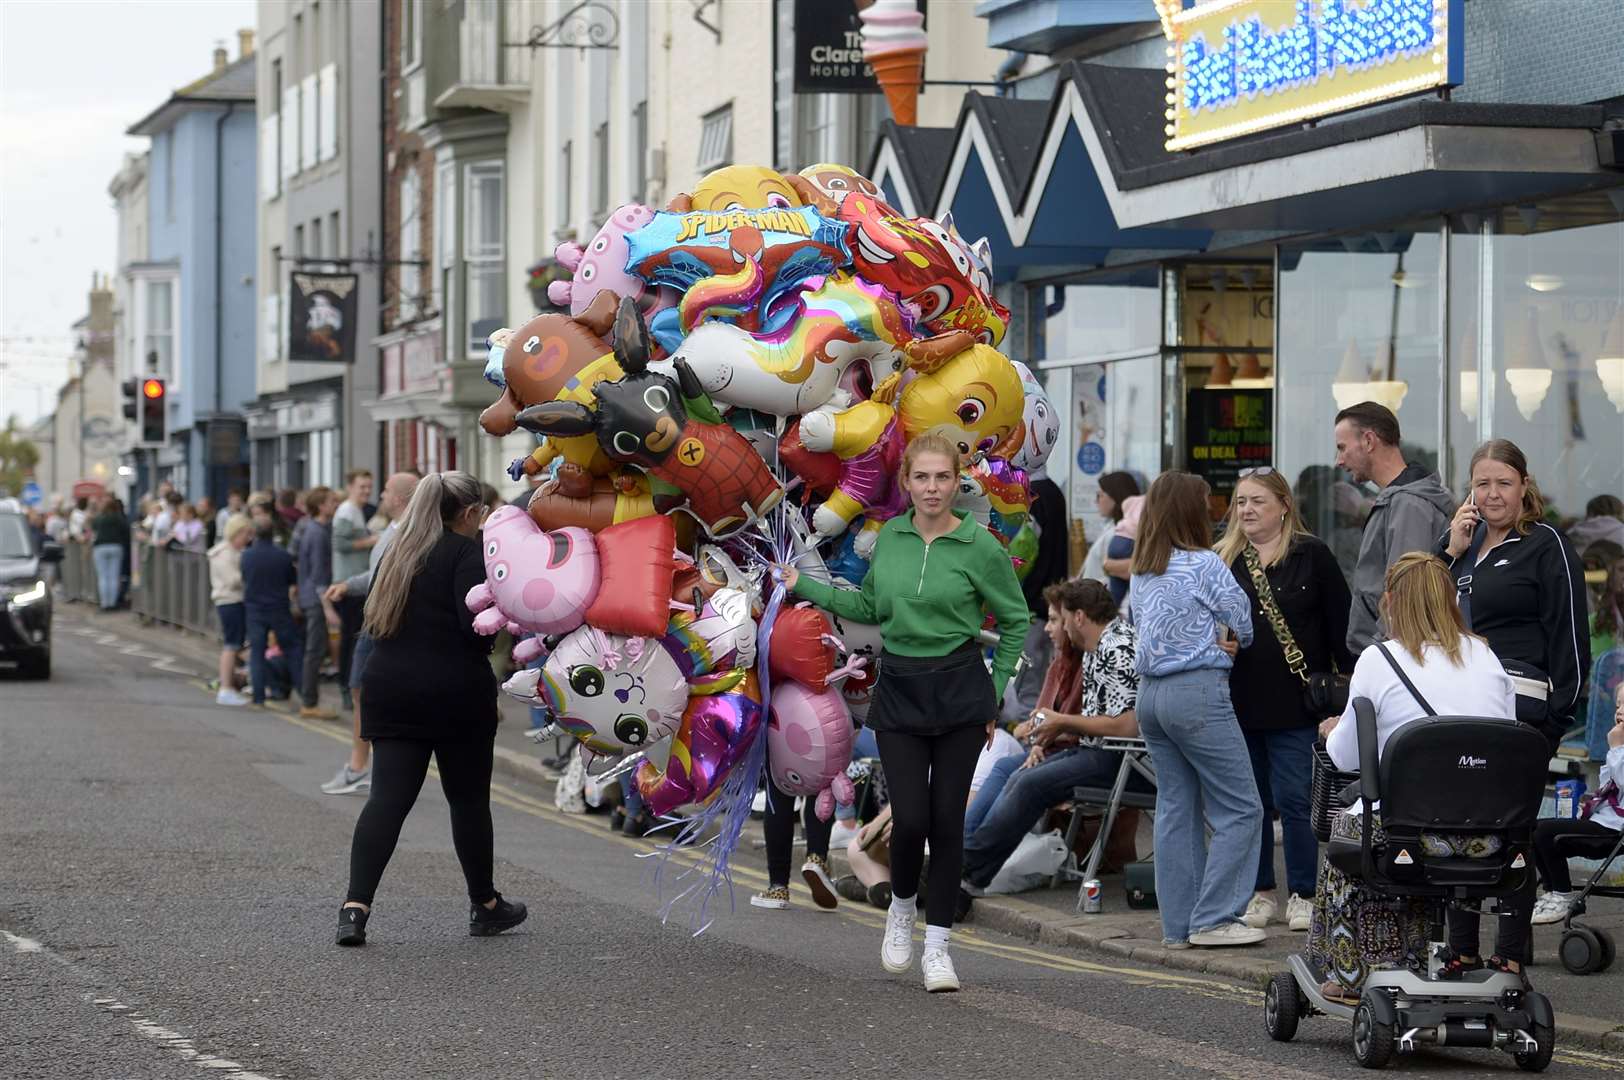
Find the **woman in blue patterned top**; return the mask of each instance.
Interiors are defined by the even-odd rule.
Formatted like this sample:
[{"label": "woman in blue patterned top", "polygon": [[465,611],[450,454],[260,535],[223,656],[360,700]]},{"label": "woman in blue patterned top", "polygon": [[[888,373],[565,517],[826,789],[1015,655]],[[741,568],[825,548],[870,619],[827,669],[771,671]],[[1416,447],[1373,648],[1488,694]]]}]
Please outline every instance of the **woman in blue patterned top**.
[{"label": "woman in blue patterned top", "polygon": [[[1219,644],[1220,626],[1229,628],[1243,647],[1253,640],[1249,600],[1221,558],[1212,551],[1206,481],[1176,470],[1157,477],[1146,498],[1132,562],[1131,592],[1137,633],[1136,664],[1141,678],[1137,709],[1142,734],[1151,751],[1157,774],[1158,798],[1155,831],[1157,893],[1165,944],[1171,947],[1248,945],[1264,940],[1265,933],[1240,921],[1252,894],[1259,851],[1262,810],[1246,745],[1230,700],[1228,677],[1234,660]],[[1203,818],[1214,831],[1209,845],[1204,839]]]}]

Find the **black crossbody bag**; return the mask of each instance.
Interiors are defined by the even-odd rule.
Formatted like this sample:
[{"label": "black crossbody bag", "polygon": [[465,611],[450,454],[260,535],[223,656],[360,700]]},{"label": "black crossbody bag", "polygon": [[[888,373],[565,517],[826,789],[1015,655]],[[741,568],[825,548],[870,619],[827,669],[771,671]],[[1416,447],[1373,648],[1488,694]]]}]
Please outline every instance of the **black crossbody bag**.
[{"label": "black crossbody bag", "polygon": [[1265,617],[1282,649],[1288,667],[1303,683],[1302,698],[1305,709],[1316,717],[1327,717],[1342,714],[1347,708],[1349,675],[1331,672],[1310,673],[1307,668],[1306,657],[1298,645],[1273,592],[1255,548],[1248,544],[1243,556]]}]

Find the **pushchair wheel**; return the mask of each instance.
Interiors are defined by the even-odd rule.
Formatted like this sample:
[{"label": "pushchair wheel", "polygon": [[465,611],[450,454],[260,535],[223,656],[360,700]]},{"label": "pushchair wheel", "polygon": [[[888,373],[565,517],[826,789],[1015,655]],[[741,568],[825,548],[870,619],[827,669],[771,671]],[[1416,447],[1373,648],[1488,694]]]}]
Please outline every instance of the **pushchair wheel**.
[{"label": "pushchair wheel", "polygon": [[1367,991],[1362,997],[1353,1019],[1353,1047],[1356,1060],[1360,1066],[1369,1069],[1382,1069],[1390,1062],[1395,1049],[1395,1013],[1391,1000],[1382,994]]},{"label": "pushchair wheel", "polygon": [[1572,974],[1585,975],[1601,970],[1610,958],[1611,940],[1604,945],[1602,936],[1590,927],[1574,924],[1563,935],[1560,945],[1560,955],[1563,966]]},{"label": "pushchair wheel", "polygon": [[1602,951],[1602,957],[1599,965],[1596,969],[1597,972],[1606,971],[1612,964],[1616,956],[1615,940],[1609,931],[1599,928],[1591,928],[1600,943]]},{"label": "pushchair wheel", "polygon": [[1299,991],[1294,976],[1288,972],[1277,972],[1272,977],[1266,990],[1264,1009],[1265,1028],[1272,1040],[1279,1041],[1290,1041],[1296,1033],[1301,1015]]}]

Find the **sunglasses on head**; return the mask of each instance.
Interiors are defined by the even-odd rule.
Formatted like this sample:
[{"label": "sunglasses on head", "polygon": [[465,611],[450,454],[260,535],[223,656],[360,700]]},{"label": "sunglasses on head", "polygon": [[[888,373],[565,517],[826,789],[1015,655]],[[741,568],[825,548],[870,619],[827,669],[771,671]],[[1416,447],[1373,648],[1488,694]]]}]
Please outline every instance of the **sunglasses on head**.
[{"label": "sunglasses on head", "polygon": [[1259,466],[1240,470],[1237,475],[1239,479],[1244,479],[1255,476],[1261,477],[1274,474],[1275,470],[1269,466]]}]

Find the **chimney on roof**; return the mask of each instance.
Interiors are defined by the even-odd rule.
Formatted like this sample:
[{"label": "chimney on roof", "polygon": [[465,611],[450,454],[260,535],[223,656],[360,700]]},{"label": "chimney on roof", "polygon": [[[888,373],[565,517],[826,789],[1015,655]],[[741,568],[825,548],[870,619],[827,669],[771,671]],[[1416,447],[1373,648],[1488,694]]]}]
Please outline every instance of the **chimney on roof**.
[{"label": "chimney on roof", "polygon": [[254,29],[239,29],[237,33],[239,46],[239,60],[253,55],[255,34]]},{"label": "chimney on roof", "polygon": [[228,63],[228,53],[223,42],[217,42],[213,52],[213,74],[217,76],[225,71]]}]

